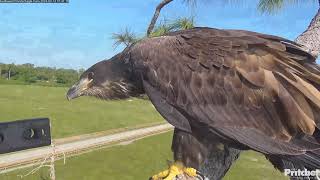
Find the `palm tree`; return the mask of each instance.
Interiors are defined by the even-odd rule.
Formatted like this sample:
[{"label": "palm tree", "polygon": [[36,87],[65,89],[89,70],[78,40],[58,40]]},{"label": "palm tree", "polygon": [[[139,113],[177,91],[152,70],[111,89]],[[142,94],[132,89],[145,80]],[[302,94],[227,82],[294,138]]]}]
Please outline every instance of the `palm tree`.
[{"label": "palm tree", "polygon": [[161,9],[168,4],[174,0],[162,0],[164,1],[160,2],[156,8],[155,12],[152,18],[149,26],[147,32],[147,36],[149,37],[153,30],[155,26],[157,20],[160,14]]},{"label": "palm tree", "polygon": [[[148,27],[147,32],[147,37],[153,36],[151,35],[153,31],[153,30],[155,27],[155,25],[160,14],[161,9],[167,5],[168,4],[172,2],[174,0],[162,0],[158,5],[155,10],[155,12]],[[185,2],[190,5],[195,5],[196,0],[183,0],[183,2]]]},{"label": "palm tree", "polygon": [[195,25],[194,19],[193,17],[189,18],[183,17],[184,18],[179,18],[172,23],[171,26],[173,30],[184,30],[193,28]]},{"label": "palm tree", "polygon": [[[167,33],[180,30],[184,30],[192,28],[195,26],[194,18],[192,17],[188,18],[184,17],[183,18],[179,18],[171,21],[165,20],[161,21],[153,30],[149,35],[148,37],[156,37],[161,36]],[[122,44],[127,47],[128,46],[129,46],[133,43],[147,37],[139,37],[132,32],[126,28],[123,32],[117,33],[112,34],[112,38],[115,42],[114,43],[115,48],[121,44]]]},{"label": "palm tree", "polygon": [[149,37],[158,37],[163,35],[169,32],[173,31],[173,26],[172,28],[171,24],[169,24],[167,20],[164,20],[160,22],[149,35]]},{"label": "palm tree", "polygon": [[161,36],[169,32],[173,32],[174,31],[190,29],[194,27],[195,25],[194,18],[192,17],[189,18],[185,17],[181,17],[183,18],[179,18],[172,21],[168,21],[164,20],[163,22],[160,22],[160,24],[154,28],[154,29],[149,35],[149,37],[156,37]]}]

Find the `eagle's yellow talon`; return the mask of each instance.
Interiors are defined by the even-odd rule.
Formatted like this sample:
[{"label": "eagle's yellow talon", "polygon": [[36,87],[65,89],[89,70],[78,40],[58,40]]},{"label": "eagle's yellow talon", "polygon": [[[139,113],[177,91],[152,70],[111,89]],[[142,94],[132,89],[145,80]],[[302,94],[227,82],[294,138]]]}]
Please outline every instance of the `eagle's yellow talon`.
[{"label": "eagle's yellow talon", "polygon": [[181,162],[175,162],[170,166],[168,170],[163,171],[153,176],[152,175],[152,180],[173,180],[177,175],[184,174],[184,173],[191,177],[195,177],[197,174],[197,170],[193,168],[187,168],[183,166]]},{"label": "eagle's yellow talon", "polygon": [[192,177],[196,177],[197,175],[197,170],[193,168],[184,168],[183,172],[184,170],[184,174],[185,172],[188,176]]},{"label": "eagle's yellow talon", "polygon": [[157,180],[162,179],[168,176],[169,174],[169,170],[165,170],[161,172],[153,176],[152,175],[152,180]]}]

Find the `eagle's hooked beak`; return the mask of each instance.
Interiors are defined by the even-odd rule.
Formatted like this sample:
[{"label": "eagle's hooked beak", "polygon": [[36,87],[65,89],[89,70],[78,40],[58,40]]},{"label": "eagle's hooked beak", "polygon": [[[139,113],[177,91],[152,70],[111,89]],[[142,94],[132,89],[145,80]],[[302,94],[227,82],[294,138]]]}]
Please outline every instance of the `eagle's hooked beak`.
[{"label": "eagle's hooked beak", "polygon": [[66,97],[69,101],[83,95],[85,90],[86,90],[91,87],[90,86],[90,85],[93,80],[92,78],[91,80],[85,79],[81,79],[78,83],[74,84],[68,91]]}]

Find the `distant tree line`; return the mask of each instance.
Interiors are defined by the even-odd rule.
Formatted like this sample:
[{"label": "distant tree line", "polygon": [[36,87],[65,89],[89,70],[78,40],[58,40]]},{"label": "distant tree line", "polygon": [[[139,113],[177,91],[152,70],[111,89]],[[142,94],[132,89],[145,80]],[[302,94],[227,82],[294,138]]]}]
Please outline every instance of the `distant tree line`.
[{"label": "distant tree line", "polygon": [[13,64],[8,64],[0,63],[0,84],[8,83],[13,84],[34,84],[52,86],[68,86],[74,83],[84,71],[84,69],[77,70],[71,69],[58,68],[46,67],[37,67],[32,64],[28,63],[19,65]]}]

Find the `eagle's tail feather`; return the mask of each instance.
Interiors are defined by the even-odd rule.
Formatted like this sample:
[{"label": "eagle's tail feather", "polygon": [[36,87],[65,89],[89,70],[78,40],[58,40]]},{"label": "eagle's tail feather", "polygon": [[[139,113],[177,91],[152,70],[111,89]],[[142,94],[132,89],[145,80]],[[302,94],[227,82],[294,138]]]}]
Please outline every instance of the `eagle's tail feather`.
[{"label": "eagle's tail feather", "polygon": [[271,159],[267,157],[274,166],[278,169],[282,171],[284,171],[284,169],[289,169],[294,170],[292,169],[298,170],[298,169],[302,170],[306,169],[311,171],[312,170],[316,170],[320,168],[320,150],[314,150],[316,151],[311,151],[304,153],[306,154],[291,156],[273,156],[273,158]]},{"label": "eagle's tail feather", "polygon": [[[312,171],[316,170],[320,168],[320,150],[315,150],[317,151],[310,151],[302,155],[294,156],[286,156],[270,155],[266,155],[266,157],[274,166],[274,167],[284,173],[286,169],[295,170],[299,171],[298,170],[302,171],[306,169],[310,171]],[[306,177],[291,177],[291,179],[297,180],[304,179],[309,179]]]},{"label": "eagle's tail feather", "polygon": [[304,153],[306,154],[296,156],[294,157],[288,158],[295,164],[300,164],[304,166],[304,168],[308,169],[309,170],[315,170],[320,168],[320,150],[314,150],[316,151],[311,151]]}]

